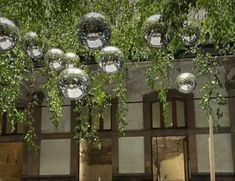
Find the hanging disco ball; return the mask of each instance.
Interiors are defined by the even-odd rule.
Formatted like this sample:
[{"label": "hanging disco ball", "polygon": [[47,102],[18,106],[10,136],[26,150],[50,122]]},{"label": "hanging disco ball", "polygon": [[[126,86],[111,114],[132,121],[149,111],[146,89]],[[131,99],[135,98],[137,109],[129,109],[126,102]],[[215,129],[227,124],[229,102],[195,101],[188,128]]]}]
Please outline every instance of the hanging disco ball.
[{"label": "hanging disco ball", "polygon": [[171,38],[171,36],[162,20],[162,15],[160,14],[156,14],[152,16],[151,16],[145,20],[145,21],[142,28],[143,29],[144,37],[148,44],[153,47],[156,48],[162,48],[166,47],[169,42]]},{"label": "hanging disco ball", "polygon": [[192,46],[196,43],[199,38],[199,28],[194,25],[191,22],[187,21],[185,22],[184,23],[183,28],[181,34],[182,40],[184,44],[188,46]]},{"label": "hanging disco ball", "polygon": [[0,17],[0,51],[6,51],[11,49],[15,46],[17,41],[18,41],[19,35],[18,29],[16,25],[13,22],[6,18]]},{"label": "hanging disco ball", "polygon": [[64,57],[65,62],[66,66],[65,64],[66,68],[72,67],[76,67],[76,63],[77,65],[80,61],[79,55],[78,57],[75,53],[69,52],[65,54],[65,59]]},{"label": "hanging disco ball", "polygon": [[119,71],[122,67],[124,60],[124,56],[122,52],[119,48],[111,46],[109,46],[104,48],[100,51],[99,60],[99,65],[102,69],[108,73],[115,73]]},{"label": "hanging disco ball", "polygon": [[43,54],[43,52],[39,45],[40,44],[39,41],[38,35],[34,32],[28,32],[25,36],[24,41],[25,39],[25,45],[26,51],[29,57],[31,57],[33,59],[38,59],[42,58]]},{"label": "hanging disco ball", "polygon": [[85,15],[84,16],[79,23],[77,32],[78,34],[79,41],[86,47],[92,49],[99,49],[107,45],[111,37],[111,29],[109,24],[105,17],[98,13],[92,12]]},{"label": "hanging disco ball", "polygon": [[46,61],[48,64],[50,69],[53,70],[61,70],[63,68],[64,64],[64,52],[61,50],[57,48],[51,48],[53,49],[49,49],[45,56]]},{"label": "hanging disco ball", "polygon": [[183,73],[179,75],[176,79],[176,87],[178,91],[185,94],[190,93],[192,93],[196,86],[196,78],[193,74],[189,73]]},{"label": "hanging disco ball", "polygon": [[90,81],[88,75],[82,70],[78,68],[72,67],[71,67],[62,71],[59,76],[58,82],[58,86],[64,96],[67,98],[75,100],[79,100],[83,98],[88,92],[89,85]]}]

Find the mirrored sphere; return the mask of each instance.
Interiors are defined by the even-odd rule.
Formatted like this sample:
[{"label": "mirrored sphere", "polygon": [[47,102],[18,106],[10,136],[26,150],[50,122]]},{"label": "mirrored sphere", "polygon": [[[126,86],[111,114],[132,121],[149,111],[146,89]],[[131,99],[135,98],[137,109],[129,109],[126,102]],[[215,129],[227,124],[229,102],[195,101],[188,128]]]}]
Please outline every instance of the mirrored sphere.
[{"label": "mirrored sphere", "polygon": [[196,78],[193,74],[189,73],[183,73],[179,75],[176,79],[176,87],[178,91],[185,94],[190,93],[192,93],[196,86]]},{"label": "mirrored sphere", "polygon": [[58,81],[58,86],[62,93],[65,97],[71,99],[78,100],[82,98],[88,93],[89,85],[90,82],[88,74],[86,73],[82,70],[78,68],[72,67],[64,70],[60,73]]},{"label": "mirrored sphere", "polygon": [[18,28],[17,27],[13,22],[6,18],[0,17],[0,50],[3,51],[9,50],[13,48],[18,40],[19,36]]},{"label": "mirrored sphere", "polygon": [[26,51],[28,55],[29,56],[33,59],[38,59],[42,58],[43,54],[43,52],[39,45],[39,41],[38,36],[35,32],[28,32],[25,36],[24,41],[25,39],[25,45]]},{"label": "mirrored sphere", "polygon": [[98,63],[99,61],[99,66],[105,71],[108,73],[115,73],[119,71],[122,67],[124,60],[124,55],[120,49],[116,47],[110,46],[103,48],[100,52],[99,58]]},{"label": "mirrored sphere", "polygon": [[63,68],[64,64],[64,52],[61,50],[57,48],[51,48],[53,49],[49,49],[45,56],[45,58],[48,64],[50,69],[53,70],[61,70]]},{"label": "mirrored sphere", "polygon": [[80,21],[78,26],[78,30],[77,31],[79,40],[85,47],[93,49],[99,49],[107,45],[111,37],[111,29],[109,24],[105,17],[98,13],[92,12],[83,16],[83,17]]},{"label": "mirrored sphere", "polygon": [[181,34],[182,40],[183,41],[185,45],[191,46],[195,44],[199,38],[199,29],[194,25],[193,25],[189,22],[185,22],[183,26],[183,30]]},{"label": "mirrored sphere", "polygon": [[145,21],[142,28],[143,28],[144,37],[148,44],[153,47],[158,48],[164,48],[170,40],[170,36],[167,32],[166,26],[163,23],[161,14],[156,14],[152,16],[151,16],[145,20]]},{"label": "mirrored sphere", "polygon": [[69,52],[65,54],[65,64],[66,68],[72,67],[76,67],[76,63],[77,65],[80,61],[79,55],[78,57],[75,53]]}]

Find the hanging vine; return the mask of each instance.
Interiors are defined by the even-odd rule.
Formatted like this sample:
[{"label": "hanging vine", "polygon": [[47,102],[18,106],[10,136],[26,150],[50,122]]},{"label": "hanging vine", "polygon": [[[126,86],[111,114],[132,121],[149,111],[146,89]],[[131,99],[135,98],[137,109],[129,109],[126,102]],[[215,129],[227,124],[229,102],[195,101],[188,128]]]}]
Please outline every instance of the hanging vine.
[{"label": "hanging vine", "polygon": [[[164,117],[166,122],[168,119],[168,105],[166,97],[169,86],[169,71],[173,66],[172,62],[175,57],[181,57],[187,54],[192,54],[196,57],[195,61],[195,68],[198,72],[198,76],[205,76],[209,77],[209,81],[203,86],[202,91],[203,95],[201,103],[203,109],[209,115],[213,114],[211,105],[215,99],[210,99],[215,96],[217,103],[221,104],[225,103],[223,96],[217,90],[223,86],[218,76],[218,67],[222,65],[214,58],[212,54],[206,54],[200,49],[200,45],[209,41],[215,45],[217,51],[223,55],[234,54],[235,30],[235,5],[233,0],[203,0],[191,1],[171,0],[165,1],[141,0],[137,1],[123,0],[95,0],[97,1],[56,0],[52,1],[48,0],[21,1],[11,0],[0,0],[0,16],[11,19],[20,29],[20,36],[24,37],[25,33],[31,31],[37,32],[41,40],[44,53],[50,48],[60,48],[65,52],[75,52],[86,61],[92,55],[96,56],[99,52],[94,52],[87,49],[77,42],[77,26],[79,21],[83,15],[91,11],[98,12],[104,15],[110,23],[112,31],[112,37],[109,45],[115,46],[121,49],[125,57],[125,70],[127,63],[132,62],[150,61],[149,66],[146,71],[146,79],[149,86],[159,93],[159,100],[163,103]],[[89,70],[88,66],[84,66],[91,80],[91,86],[88,96],[82,100],[76,102],[76,111],[80,115],[77,119],[78,124],[75,129],[75,139],[78,140],[86,139],[91,140],[98,140],[97,126],[105,108],[109,106],[112,98],[118,97],[118,107],[117,120],[119,123],[119,129],[122,134],[127,123],[125,119],[126,107],[126,89],[125,84],[126,72],[124,71],[112,76],[99,71],[95,72]],[[25,55],[24,48],[18,46],[10,52],[0,52],[0,87],[2,91],[0,93],[0,112],[7,112],[13,128],[16,122],[25,123],[30,128],[26,135],[26,140],[31,143],[35,138],[33,123],[32,112],[36,105],[36,99],[33,92],[30,93],[26,111],[22,113],[17,110],[17,100],[21,93],[21,83],[24,78],[24,71],[29,63],[29,59]],[[173,34],[170,42],[164,49],[158,50],[154,48],[150,48],[145,42],[143,37],[142,26],[145,19],[157,13],[163,14],[163,21],[167,27]],[[52,121],[57,127],[62,116],[62,102],[61,95],[57,87],[58,73],[49,72],[47,68],[42,70],[48,79],[44,85],[44,88],[47,93],[49,106],[52,113]],[[207,11],[206,17],[197,24],[200,31],[200,39],[194,46],[188,47],[183,43],[181,33],[184,31],[183,22],[189,18],[189,14],[194,11],[196,12],[202,9]],[[112,82],[113,90],[108,92],[105,87]],[[217,118],[221,117],[222,113],[216,112]]]}]

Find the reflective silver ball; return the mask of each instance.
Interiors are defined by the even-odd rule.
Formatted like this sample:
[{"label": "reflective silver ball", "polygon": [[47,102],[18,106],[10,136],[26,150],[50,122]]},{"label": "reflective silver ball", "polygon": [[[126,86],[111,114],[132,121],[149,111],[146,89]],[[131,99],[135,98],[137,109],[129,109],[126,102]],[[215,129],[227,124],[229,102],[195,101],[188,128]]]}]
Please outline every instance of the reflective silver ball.
[{"label": "reflective silver ball", "polygon": [[76,67],[76,66],[80,61],[79,55],[78,57],[75,53],[69,52],[65,54],[65,59],[64,57],[65,62],[66,66],[65,64],[66,68],[72,67]]},{"label": "reflective silver ball", "polygon": [[83,16],[79,23],[77,32],[78,34],[79,41],[86,47],[92,49],[99,49],[106,46],[108,43],[111,37],[111,29],[109,24],[105,17],[98,13],[92,12]]},{"label": "reflective silver ball", "polygon": [[10,20],[6,18],[0,17],[0,51],[6,51],[12,49],[16,44],[19,38],[19,32],[17,26]]},{"label": "reflective silver ball", "polygon": [[153,47],[156,48],[162,48],[166,47],[170,40],[170,33],[166,32],[168,31],[163,21],[162,20],[162,15],[160,14],[156,14],[152,16],[151,16],[145,20],[145,21],[142,28],[143,29],[144,37],[148,44]]},{"label": "reflective silver ball", "polygon": [[200,33],[199,28],[194,25],[191,23],[187,21],[185,22],[184,23],[183,28],[181,34],[182,40],[184,44],[188,46],[192,46],[198,41]]},{"label": "reflective silver ball", "polygon": [[25,36],[24,41],[25,39],[25,45],[26,51],[29,57],[31,57],[33,59],[38,59],[42,58],[43,54],[43,50],[40,48],[38,35],[34,32],[28,32]]},{"label": "reflective silver ball", "polygon": [[183,73],[179,75],[176,79],[176,87],[178,91],[185,94],[190,93],[192,93],[196,86],[196,77],[191,73]]},{"label": "reflective silver ball", "polygon": [[103,48],[100,52],[99,58],[98,61],[99,65],[102,69],[108,73],[115,73],[119,71],[122,67],[124,60],[124,55],[120,49],[116,47],[110,46]]},{"label": "reflective silver ball", "polygon": [[79,100],[81,99],[88,93],[89,89],[90,80],[88,74],[86,73],[82,70],[78,68],[72,67],[73,68],[68,68],[62,71],[59,76],[58,82],[58,86],[64,96],[67,98],[75,100]]},{"label": "reflective silver ball", "polygon": [[50,69],[53,70],[58,71],[56,70],[61,70],[64,66],[64,52],[61,50],[57,48],[53,48],[48,50],[45,56],[46,61],[48,64]]}]

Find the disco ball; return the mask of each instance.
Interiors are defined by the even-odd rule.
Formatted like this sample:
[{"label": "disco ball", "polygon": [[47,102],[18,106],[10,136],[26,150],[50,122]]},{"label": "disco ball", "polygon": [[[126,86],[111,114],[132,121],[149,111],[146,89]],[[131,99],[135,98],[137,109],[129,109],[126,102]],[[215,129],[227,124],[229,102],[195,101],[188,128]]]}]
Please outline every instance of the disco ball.
[{"label": "disco ball", "polygon": [[199,28],[192,24],[193,23],[188,22],[184,22],[183,28],[181,34],[182,40],[185,45],[190,46],[194,45],[197,41],[199,38]]},{"label": "disco ball", "polygon": [[28,32],[25,36],[24,41],[25,39],[25,45],[26,51],[29,57],[31,57],[33,59],[38,59],[42,58],[43,54],[43,52],[39,45],[40,44],[39,42],[38,35],[34,32]]},{"label": "disco ball", "polygon": [[19,35],[18,29],[16,25],[13,22],[6,18],[0,17],[0,50],[2,51],[6,51],[11,49],[15,46],[17,41],[18,41]]},{"label": "disco ball", "polygon": [[64,52],[61,50],[57,48],[51,48],[53,49],[49,49],[45,56],[45,58],[48,64],[50,69],[53,70],[61,70],[63,68],[64,64]]},{"label": "disco ball", "polygon": [[99,60],[99,65],[102,69],[108,73],[114,73],[119,71],[122,67],[124,60],[124,56],[121,50],[118,48],[111,46],[109,46],[104,48],[100,51]]},{"label": "disco ball", "polygon": [[156,14],[152,16],[151,16],[145,20],[145,21],[142,28],[143,29],[144,37],[148,44],[153,47],[156,48],[162,48],[166,47],[169,42],[171,38],[170,33],[168,33],[168,31],[165,25],[162,20],[162,15],[160,14]]},{"label": "disco ball", "polygon": [[79,100],[83,98],[88,92],[89,85],[90,81],[88,75],[82,70],[78,68],[72,67],[71,67],[62,71],[59,76],[58,82],[58,86],[64,96],[67,98],[75,100]]},{"label": "disco ball", "polygon": [[84,16],[79,23],[77,32],[78,34],[79,41],[86,47],[92,49],[99,49],[107,45],[111,37],[111,29],[109,24],[105,17],[98,13],[92,12],[85,15]]},{"label": "disco ball", "polygon": [[189,73],[183,73],[179,75],[176,79],[176,87],[178,91],[185,94],[190,93],[192,93],[196,86],[196,78],[193,74]]},{"label": "disco ball", "polygon": [[66,68],[72,67],[76,67],[76,63],[77,65],[80,61],[79,55],[78,57],[75,53],[69,52],[65,54],[65,59],[64,57],[65,62],[66,66],[65,64]]}]

